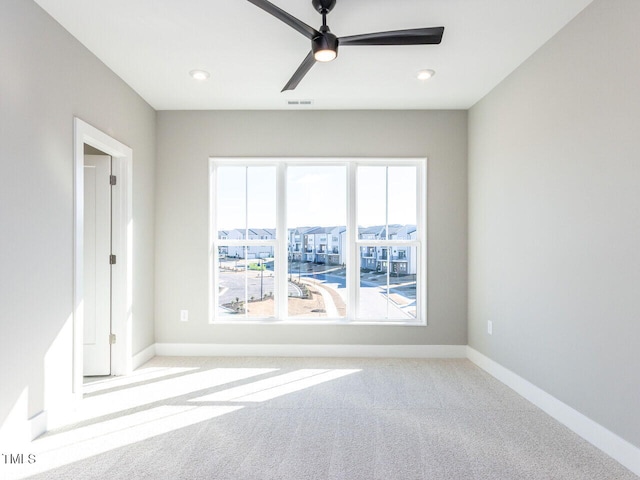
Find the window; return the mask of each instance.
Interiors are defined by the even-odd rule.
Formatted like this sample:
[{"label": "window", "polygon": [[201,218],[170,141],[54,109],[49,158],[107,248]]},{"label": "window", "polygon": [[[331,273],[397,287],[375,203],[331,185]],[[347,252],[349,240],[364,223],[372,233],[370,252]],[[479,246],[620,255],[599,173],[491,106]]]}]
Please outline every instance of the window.
[{"label": "window", "polygon": [[411,159],[365,159],[351,160],[329,159],[216,159],[211,159],[211,301],[210,316],[212,322],[244,322],[426,324],[426,161]]},{"label": "window", "polygon": [[274,280],[276,252],[276,168],[272,166],[243,166],[227,165],[216,168],[217,182],[216,186],[217,198],[215,215],[218,225],[214,251],[218,252],[217,261],[218,267],[216,284],[219,288],[215,296],[217,300],[216,317],[274,318],[276,290]]}]

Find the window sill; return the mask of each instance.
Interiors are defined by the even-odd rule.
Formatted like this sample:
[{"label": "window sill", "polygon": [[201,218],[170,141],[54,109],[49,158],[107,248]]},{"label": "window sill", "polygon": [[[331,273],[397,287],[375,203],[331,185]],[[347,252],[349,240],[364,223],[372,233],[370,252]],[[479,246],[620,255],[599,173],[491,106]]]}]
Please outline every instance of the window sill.
[{"label": "window sill", "polygon": [[292,326],[360,326],[407,327],[423,327],[427,326],[427,321],[403,321],[381,320],[377,321],[373,320],[351,321],[331,319],[324,320],[308,319],[300,319],[296,320],[290,319],[283,320],[273,319],[254,319],[240,320],[237,319],[233,320],[213,320],[208,323],[215,326],[220,325],[226,326],[263,325]]}]

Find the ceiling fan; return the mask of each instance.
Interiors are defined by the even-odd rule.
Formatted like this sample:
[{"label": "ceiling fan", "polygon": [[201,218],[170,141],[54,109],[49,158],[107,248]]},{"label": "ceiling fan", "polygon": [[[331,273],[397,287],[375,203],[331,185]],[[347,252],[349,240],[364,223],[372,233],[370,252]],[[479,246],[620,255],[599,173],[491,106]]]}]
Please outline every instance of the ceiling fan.
[{"label": "ceiling fan", "polygon": [[337,38],[330,30],[326,22],[327,15],[336,4],[336,0],[312,0],[313,7],[322,15],[323,24],[318,31],[266,0],[247,0],[251,3],[259,7],[293,28],[311,40],[312,48],[291,78],[281,91],[294,90],[316,61],[327,62],[336,59],[339,46],[405,45],[440,44],[445,27],[435,27],[381,32],[348,36]]}]

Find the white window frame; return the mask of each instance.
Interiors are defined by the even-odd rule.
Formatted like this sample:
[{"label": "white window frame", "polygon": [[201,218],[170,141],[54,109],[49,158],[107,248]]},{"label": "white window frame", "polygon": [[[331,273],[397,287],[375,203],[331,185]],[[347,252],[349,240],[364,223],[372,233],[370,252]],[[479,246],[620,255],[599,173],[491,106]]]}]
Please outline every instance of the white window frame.
[{"label": "white window frame", "polygon": [[[332,325],[427,326],[427,321],[427,196],[427,158],[318,158],[306,157],[260,158],[232,157],[209,157],[210,170],[209,251],[209,324],[244,325],[249,324]],[[286,200],[287,167],[292,166],[314,166],[344,166],[346,171],[347,205],[346,232],[346,262],[347,310],[344,318],[304,318],[287,316],[288,300],[287,290],[288,278],[288,237],[286,213]],[[276,170],[276,238],[271,240],[238,240],[218,239],[216,200],[217,166],[274,166]],[[416,214],[417,238],[409,240],[361,240],[357,238],[357,168],[366,166],[416,166]],[[381,319],[358,320],[357,314],[360,280],[360,246],[387,247],[391,248],[399,246],[417,247],[416,301],[416,318],[399,320]],[[253,245],[273,246],[275,255],[274,273],[276,281],[274,286],[275,310],[273,318],[250,317],[234,318],[217,316],[219,298],[218,279],[219,266],[218,247]],[[387,268],[388,281],[391,268]]]}]

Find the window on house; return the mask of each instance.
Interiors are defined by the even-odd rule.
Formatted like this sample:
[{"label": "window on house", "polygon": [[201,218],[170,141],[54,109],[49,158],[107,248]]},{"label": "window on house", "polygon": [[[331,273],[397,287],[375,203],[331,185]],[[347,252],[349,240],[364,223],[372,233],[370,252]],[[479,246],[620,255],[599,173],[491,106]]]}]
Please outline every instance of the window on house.
[{"label": "window on house", "polygon": [[218,252],[211,259],[211,322],[232,322],[349,323],[426,324],[426,245],[425,236],[426,161],[401,159],[342,160],[336,159],[211,159],[211,252]]}]

